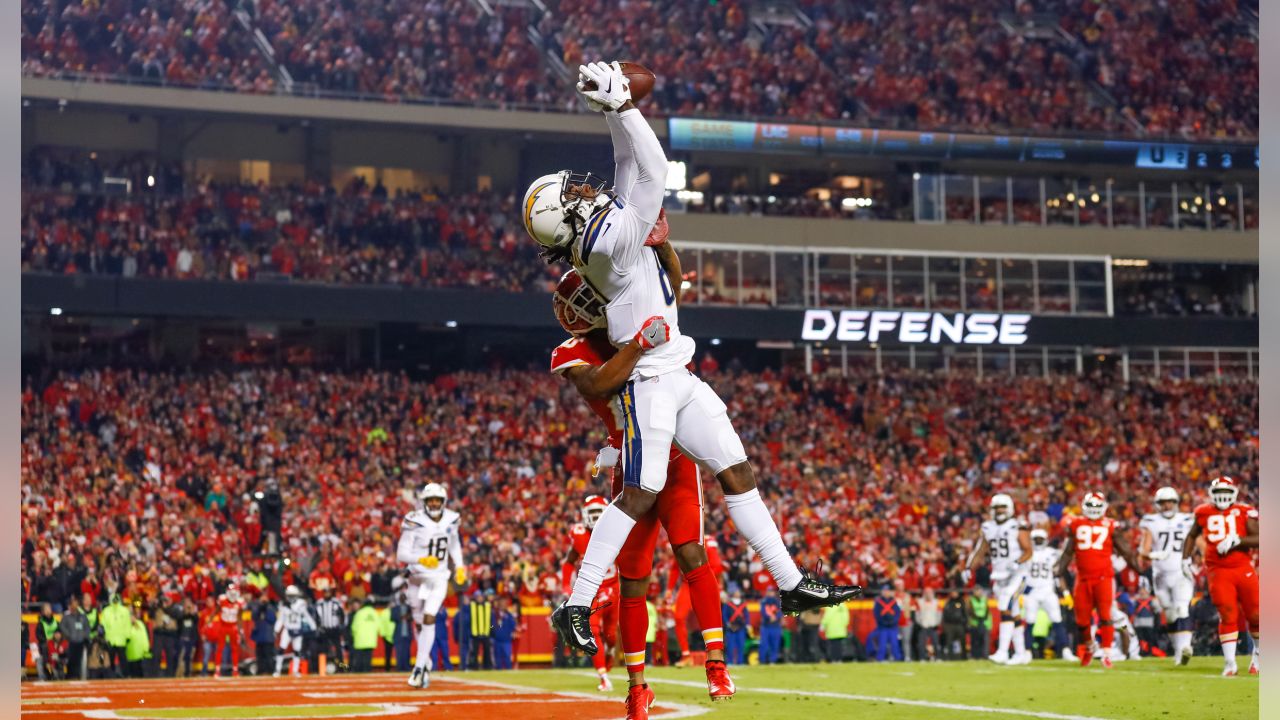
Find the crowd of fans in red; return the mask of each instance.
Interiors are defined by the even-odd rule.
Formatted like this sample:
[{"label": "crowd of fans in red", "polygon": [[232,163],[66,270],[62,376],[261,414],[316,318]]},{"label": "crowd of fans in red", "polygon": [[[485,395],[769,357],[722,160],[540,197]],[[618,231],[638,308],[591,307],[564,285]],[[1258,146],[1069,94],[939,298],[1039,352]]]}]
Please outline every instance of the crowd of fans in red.
[{"label": "crowd of fans in red", "polygon": [[[336,588],[358,600],[399,571],[393,557],[400,516],[414,505],[413,492],[426,480],[445,483],[463,520],[464,547],[473,587],[516,596],[529,606],[554,601],[567,532],[584,497],[605,487],[588,469],[604,438],[599,423],[571,388],[540,369],[461,372],[420,380],[385,372],[334,373],[311,370],[255,370],[222,373],[97,369],[29,377],[22,392],[22,599],[64,605],[71,593],[151,599],[162,593],[203,602],[232,578],[248,573],[263,533],[255,492],[274,477],[283,496],[284,583]],[[1258,482],[1258,397],[1256,383],[1232,378],[1138,381],[1126,386],[1104,377],[981,378],[965,373],[811,378],[791,371],[722,371],[706,356],[701,368],[727,402],[788,543],[807,567],[821,561],[837,577],[864,585],[899,579],[907,590],[949,587],[992,492],[1009,492],[1032,518],[1054,526],[1088,488],[1105,491],[1113,514],[1132,533],[1159,485],[1176,485],[1188,504],[1200,501],[1208,478],[1227,473],[1238,479],[1252,502]],[[736,534],[711,483],[707,527],[718,535],[729,587],[756,594],[770,581]]]},{"label": "crowd of fans in red", "polygon": [[[1123,0],[1112,2],[918,0],[912,3],[796,0],[807,19],[757,22],[746,2],[692,3],[669,0],[635,0],[607,5],[581,0],[552,0],[542,16],[520,7],[485,15],[467,0],[403,1],[358,6],[321,0],[288,3],[266,0],[241,6],[294,82],[291,91],[356,93],[391,101],[435,100],[581,110],[568,82],[546,69],[542,54],[549,52],[573,70],[584,58],[632,58],[660,71],[649,110],[666,114],[834,119],[924,129],[1136,132],[1203,137],[1253,137],[1258,129],[1258,47],[1248,19],[1234,0]],[[223,0],[117,0],[88,4],[56,0],[23,0],[23,72],[46,77],[72,72],[119,76],[137,81],[272,93],[281,85]],[[1049,28],[1065,35],[1036,40],[1011,29],[1038,13],[1053,13]],[[1094,83],[1112,97],[1114,105],[1090,88]]]}]

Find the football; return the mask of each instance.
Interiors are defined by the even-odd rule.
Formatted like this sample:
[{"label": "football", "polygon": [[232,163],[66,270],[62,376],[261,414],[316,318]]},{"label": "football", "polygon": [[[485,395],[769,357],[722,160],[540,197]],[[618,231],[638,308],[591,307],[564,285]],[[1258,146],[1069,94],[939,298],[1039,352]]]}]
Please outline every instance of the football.
[{"label": "football", "polygon": [[[653,90],[656,77],[653,72],[639,63],[626,61],[619,61],[620,66],[624,74],[630,81],[630,90],[633,101],[640,101],[649,95]],[[586,85],[587,89],[595,89],[595,83],[587,80]]]}]

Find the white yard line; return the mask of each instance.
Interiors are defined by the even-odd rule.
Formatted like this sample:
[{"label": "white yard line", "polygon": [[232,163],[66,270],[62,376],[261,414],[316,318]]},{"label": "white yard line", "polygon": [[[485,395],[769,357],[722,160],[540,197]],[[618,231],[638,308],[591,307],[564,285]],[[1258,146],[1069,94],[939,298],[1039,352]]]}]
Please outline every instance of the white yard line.
[{"label": "white yard line", "polygon": [[[474,680],[459,678],[450,678],[451,681],[467,685],[484,686],[509,690],[515,692],[528,692],[532,690],[538,690],[542,692],[571,698],[575,701],[612,701],[617,702],[617,697],[613,696],[570,691],[550,690],[529,685],[520,685],[501,683],[484,680]],[[670,702],[659,699],[654,708],[667,708],[673,711],[659,715],[657,720],[674,720],[702,715],[709,712],[712,708]],[[587,673],[594,678],[594,673]]]},{"label": "white yard line", "polygon": [[[376,708],[371,711],[364,711],[343,715],[320,716],[323,717],[339,717],[364,718],[402,715],[414,712],[417,708],[410,705],[398,703],[366,703],[367,707]],[[140,706],[137,710],[131,708],[129,712],[144,712],[148,710],[165,710],[204,711],[210,714],[184,716],[192,720],[225,720],[234,716],[223,714],[217,714],[219,710],[241,709],[245,706],[229,706],[225,708],[212,707],[208,708],[148,708]],[[90,720],[131,720],[131,716],[121,716],[114,710],[89,710],[82,713]],[[297,715],[279,716],[264,716],[255,716],[254,720],[297,720]],[[319,705],[310,707],[324,708],[329,706]],[[308,707],[306,706],[290,706],[294,707]]]},{"label": "white yard line", "polygon": [[[750,686],[745,692],[752,693],[813,697],[864,702],[873,702],[984,714],[1039,718],[1045,720],[1113,720],[1109,718],[1007,708],[992,707],[894,697],[857,694]],[[662,684],[705,689],[707,683],[701,682],[663,679],[651,677],[647,679],[650,684]]]}]

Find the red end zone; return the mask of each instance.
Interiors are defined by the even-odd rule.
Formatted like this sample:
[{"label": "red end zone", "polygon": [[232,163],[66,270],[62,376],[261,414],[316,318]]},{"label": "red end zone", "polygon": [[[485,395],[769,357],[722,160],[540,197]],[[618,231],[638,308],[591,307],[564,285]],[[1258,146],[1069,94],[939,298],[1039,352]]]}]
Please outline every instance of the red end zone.
[{"label": "red end zone", "polygon": [[[572,716],[576,720],[603,720],[624,714],[621,698],[565,692],[550,692],[512,685],[447,677],[433,678],[430,689],[418,691],[405,685],[405,677],[398,674],[385,676],[375,675],[289,678],[197,679],[164,679],[133,681],[96,681],[23,684],[22,691],[22,716],[40,720],[186,719],[197,720],[292,718],[361,718],[388,717],[411,719],[483,720],[516,714],[523,720],[550,720]],[[651,713],[656,717],[683,717],[691,714],[685,709],[658,704]]]}]

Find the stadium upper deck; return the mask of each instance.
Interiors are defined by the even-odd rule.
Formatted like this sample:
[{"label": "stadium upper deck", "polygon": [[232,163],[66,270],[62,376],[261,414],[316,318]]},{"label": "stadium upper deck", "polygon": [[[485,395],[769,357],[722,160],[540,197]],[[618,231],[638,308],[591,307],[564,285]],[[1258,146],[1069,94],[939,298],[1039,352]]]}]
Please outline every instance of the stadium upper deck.
[{"label": "stadium upper deck", "polygon": [[582,109],[570,91],[572,67],[595,56],[633,58],[659,70],[659,82],[647,111],[659,115],[837,120],[886,128],[1252,139],[1258,128],[1257,15],[1233,2],[1126,0],[1107,4],[994,0],[847,3],[813,0],[773,3],[764,11],[736,1],[703,3],[651,0],[616,5],[601,14],[598,3],[552,0],[542,12],[534,5],[493,7],[466,0],[394,1],[362,7],[359,17],[334,0],[269,1],[235,6],[223,0],[167,0],[82,4],[59,0],[23,0],[21,32],[24,74],[255,93],[284,93],[397,102],[424,102],[577,112]]}]

